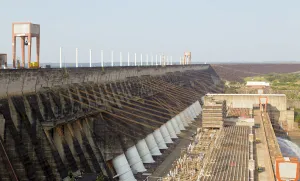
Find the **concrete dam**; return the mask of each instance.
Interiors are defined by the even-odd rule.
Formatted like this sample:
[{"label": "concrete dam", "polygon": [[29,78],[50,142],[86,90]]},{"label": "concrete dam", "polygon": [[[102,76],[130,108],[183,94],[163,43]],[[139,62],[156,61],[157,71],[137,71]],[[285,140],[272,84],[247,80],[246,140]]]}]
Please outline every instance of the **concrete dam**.
[{"label": "concrete dam", "polygon": [[149,67],[124,67],[90,68],[40,69],[0,70],[0,180],[7,181],[28,180],[33,181],[50,180],[70,180],[70,175],[80,175],[81,172],[102,175],[103,180],[120,180],[124,181],[143,180],[147,177],[144,173],[153,173],[158,165],[170,154],[178,142],[178,135],[182,131],[194,128],[189,123],[199,118],[202,103],[201,98],[208,93],[222,93],[224,87],[219,77],[210,65],[189,65],[185,66]]}]

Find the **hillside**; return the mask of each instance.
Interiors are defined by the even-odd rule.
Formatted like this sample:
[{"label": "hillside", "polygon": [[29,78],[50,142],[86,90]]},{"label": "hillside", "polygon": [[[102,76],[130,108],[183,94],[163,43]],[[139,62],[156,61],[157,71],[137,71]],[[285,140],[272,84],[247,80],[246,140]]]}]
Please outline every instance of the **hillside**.
[{"label": "hillside", "polygon": [[213,64],[211,65],[216,72],[220,77],[221,79],[230,81],[234,81],[243,82],[245,77],[249,77],[256,76],[264,74],[277,73],[289,73],[296,72],[300,71],[300,64]]}]

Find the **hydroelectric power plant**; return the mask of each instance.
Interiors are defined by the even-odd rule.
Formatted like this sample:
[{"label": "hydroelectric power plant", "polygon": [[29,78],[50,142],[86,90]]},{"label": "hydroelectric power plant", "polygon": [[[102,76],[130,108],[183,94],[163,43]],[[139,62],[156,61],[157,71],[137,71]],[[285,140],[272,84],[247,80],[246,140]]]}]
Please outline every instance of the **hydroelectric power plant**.
[{"label": "hydroelectric power plant", "polygon": [[[177,180],[192,181],[214,181],[218,180],[231,181],[239,181],[258,180],[262,181],[291,180],[297,181],[300,175],[299,148],[288,140],[288,132],[292,130],[298,131],[298,126],[294,121],[294,110],[288,107],[285,94],[265,94],[259,90],[257,94],[224,94],[224,83],[218,74],[231,70],[218,65],[200,64],[186,64],[191,62],[191,52],[185,53],[184,63],[180,65],[161,64],[149,66],[132,66],[85,68],[39,68],[39,48],[37,48],[37,62],[30,62],[30,52],[26,69],[24,46],[31,46],[31,37],[36,37],[39,46],[39,25],[28,23],[15,23],[13,27],[13,69],[7,69],[6,55],[1,63],[6,69],[0,70],[0,180],[27,181],[85,180],[130,181],[173,181]],[[16,37],[22,37],[22,64],[16,61],[15,48]]]},{"label": "hydroelectric power plant", "polygon": [[[105,180],[147,180],[158,178],[168,180],[179,178],[190,180],[214,180],[218,178],[229,180],[264,180],[264,178],[275,181],[277,163],[282,156],[275,134],[282,134],[293,122],[289,117],[291,110],[286,110],[285,95],[253,94],[222,94],[223,85],[217,74],[210,65],[187,65],[183,66],[149,67],[72,68],[66,69],[41,69],[1,70],[0,76],[1,88],[0,112],[1,116],[1,157],[0,172],[2,180],[70,180],[70,175],[83,177],[88,174],[100,175]],[[190,173],[191,169],[182,170],[185,163],[194,170]],[[186,146],[186,151],[174,153]],[[265,171],[258,174],[257,167]],[[291,158],[290,163],[299,163]],[[287,155],[294,157],[299,153]],[[181,166],[172,164],[173,160]],[[193,158],[194,154],[202,156]],[[284,123],[285,127],[277,126]],[[187,155],[194,159],[189,160]],[[164,173],[159,172],[165,169]]]},{"label": "hydroelectric power plant", "polygon": [[180,132],[189,127],[192,120],[200,115],[200,100],[207,90],[214,91],[222,89],[219,78],[209,65],[198,65],[196,66],[172,66],[159,68],[147,67],[105,68],[103,72],[101,68],[63,69],[42,69],[2,70],[0,78],[1,86],[1,154],[1,167],[0,172],[2,180],[61,180],[67,178],[69,171],[78,176],[81,169],[86,173],[100,173],[112,180],[117,175],[120,180],[134,180],[134,176],[144,178],[140,173],[153,171],[158,164],[162,162],[176,144],[176,139]]}]

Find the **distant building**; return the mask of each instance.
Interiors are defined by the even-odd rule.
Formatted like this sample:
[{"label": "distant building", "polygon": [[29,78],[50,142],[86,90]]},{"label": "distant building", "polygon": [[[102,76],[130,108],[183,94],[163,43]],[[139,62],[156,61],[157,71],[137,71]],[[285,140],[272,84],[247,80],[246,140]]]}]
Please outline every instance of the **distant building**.
[{"label": "distant building", "polygon": [[247,85],[247,87],[262,88],[269,87],[270,85],[271,84],[267,82],[257,81],[247,81],[246,87]]},{"label": "distant building", "polygon": [[264,92],[268,92],[269,86],[270,88],[270,83],[266,82],[258,81],[247,81],[246,86],[248,89],[249,90],[253,90],[257,91],[258,94],[264,94]]}]

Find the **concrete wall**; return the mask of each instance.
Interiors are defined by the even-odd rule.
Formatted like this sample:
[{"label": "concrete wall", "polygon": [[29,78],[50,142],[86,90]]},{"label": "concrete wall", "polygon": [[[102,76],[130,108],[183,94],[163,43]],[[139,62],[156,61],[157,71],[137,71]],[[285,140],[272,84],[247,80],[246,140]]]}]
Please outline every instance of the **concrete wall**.
[{"label": "concrete wall", "polygon": [[[204,99],[204,102],[208,101],[212,96],[215,100],[226,100],[227,107],[238,108],[252,108],[254,103],[255,104],[259,104],[259,97],[267,97],[268,99],[268,104],[270,104],[269,108],[271,109],[270,112],[276,121],[281,122],[286,122],[287,120],[287,103],[285,94],[207,94]],[[289,118],[288,127],[292,127],[293,123]]]},{"label": "concrete wall", "polygon": [[78,68],[56,69],[22,69],[17,70],[13,69],[5,70],[1,70],[0,75],[0,98],[9,95],[21,95],[22,93],[26,93],[37,92],[40,88],[45,87],[52,87],[58,85],[68,84],[73,83],[80,83],[92,81],[92,82],[101,83],[112,81],[123,80],[127,77],[147,75],[151,75],[154,76],[158,75],[162,75],[168,72],[174,72],[178,71],[182,72],[188,70],[205,70],[210,68],[210,65],[191,65],[183,66],[173,65],[175,66],[157,67],[150,66],[148,67],[107,67],[103,69],[98,67],[99,68]]},{"label": "concrete wall", "polygon": [[287,106],[293,108],[300,109],[300,101],[298,100],[287,100]]},{"label": "concrete wall", "polygon": [[[268,99],[268,103],[275,107],[280,111],[284,111],[287,109],[286,96],[283,94],[207,94],[208,98],[209,96],[213,96],[216,100],[226,100],[227,107],[232,105],[232,108],[252,108],[253,106],[253,104],[259,104],[259,97],[267,97]],[[207,97],[206,96],[204,101],[206,101]]]},{"label": "concrete wall", "polygon": [[294,128],[294,110],[287,110],[286,112],[287,116],[288,130],[293,130]]},{"label": "concrete wall", "polygon": [[65,156],[65,154],[63,148],[62,139],[58,132],[55,129],[53,136],[53,142],[59,154],[62,159],[62,161],[66,164],[67,162]]}]

